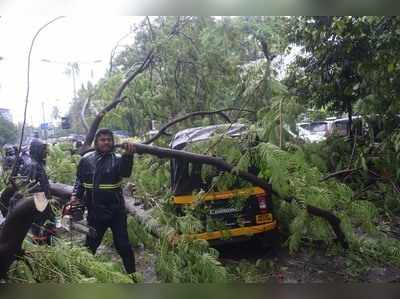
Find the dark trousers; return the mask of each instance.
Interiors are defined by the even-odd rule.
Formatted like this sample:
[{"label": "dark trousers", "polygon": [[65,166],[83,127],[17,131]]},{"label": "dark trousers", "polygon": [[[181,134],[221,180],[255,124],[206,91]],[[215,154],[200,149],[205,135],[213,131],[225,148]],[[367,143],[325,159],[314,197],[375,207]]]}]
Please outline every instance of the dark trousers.
[{"label": "dark trousers", "polygon": [[118,253],[121,257],[127,274],[136,272],[135,267],[135,259],[133,251],[129,241],[127,229],[127,216],[123,213],[114,216],[107,220],[102,219],[102,220],[92,217],[88,217],[88,225],[96,230],[95,236],[91,236],[87,235],[86,242],[86,248],[87,246],[94,255],[100,244],[107,229],[111,228],[113,236],[114,245]]}]

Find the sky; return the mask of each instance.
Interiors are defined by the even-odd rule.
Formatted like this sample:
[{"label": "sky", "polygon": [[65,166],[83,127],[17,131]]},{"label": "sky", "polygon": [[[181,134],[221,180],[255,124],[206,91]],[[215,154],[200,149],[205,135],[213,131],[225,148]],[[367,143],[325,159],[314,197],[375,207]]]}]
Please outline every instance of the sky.
[{"label": "sky", "polygon": [[[62,115],[67,112],[73,97],[73,78],[65,74],[67,62],[79,62],[80,72],[76,80],[77,88],[89,81],[94,83],[105,74],[108,66],[111,52],[116,43],[125,35],[131,31],[131,27],[137,22],[141,21],[143,17],[129,16],[99,16],[93,17],[75,16],[61,19],[50,25],[41,32],[36,40],[31,57],[30,90],[27,122],[36,126],[45,121],[50,121],[53,107],[57,105]],[[14,123],[22,122],[27,85],[27,62],[30,43],[37,30],[54,17],[44,16],[1,16],[0,21],[0,57],[4,58],[0,62],[0,108],[10,108]],[[124,39],[120,44],[128,44],[133,42],[133,33]],[[52,63],[42,61],[42,59],[50,60]],[[97,59],[102,61],[94,63]]]}]

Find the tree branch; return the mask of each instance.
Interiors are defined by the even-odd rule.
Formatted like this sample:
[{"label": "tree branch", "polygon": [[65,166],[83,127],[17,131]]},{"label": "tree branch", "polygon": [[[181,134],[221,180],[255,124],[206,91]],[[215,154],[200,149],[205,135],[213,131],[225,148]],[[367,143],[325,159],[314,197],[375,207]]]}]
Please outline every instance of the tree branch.
[{"label": "tree branch", "polygon": [[122,83],[116,92],[112,101],[98,113],[93,121],[87,134],[83,146],[80,148],[79,153],[82,154],[87,151],[88,151],[93,141],[96,132],[99,125],[106,113],[110,111],[119,105],[126,98],[121,98],[122,93],[131,81],[138,75],[146,70],[149,66],[153,58],[154,49],[151,49],[143,61],[139,68],[138,68],[125,80]]},{"label": "tree branch", "polygon": [[353,169],[346,169],[342,170],[332,173],[329,174],[320,179],[320,183],[321,182],[325,181],[331,178],[343,175],[347,175],[351,173],[359,170],[359,168],[355,168]]}]

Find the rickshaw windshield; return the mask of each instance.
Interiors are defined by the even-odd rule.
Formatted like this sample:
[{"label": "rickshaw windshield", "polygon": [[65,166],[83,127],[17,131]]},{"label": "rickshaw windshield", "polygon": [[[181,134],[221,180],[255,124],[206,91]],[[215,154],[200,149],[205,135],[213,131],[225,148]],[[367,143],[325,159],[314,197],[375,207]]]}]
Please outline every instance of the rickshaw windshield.
[{"label": "rickshaw windshield", "polygon": [[[206,191],[213,187],[213,179],[220,174],[215,167],[198,163],[192,163],[186,160],[178,159],[173,159],[171,162],[171,182],[172,192],[176,195],[190,194],[194,191],[198,191],[202,189]],[[209,143],[215,130],[219,126],[212,126],[214,127],[195,128],[195,131],[190,131],[186,135],[187,137],[194,136],[198,139],[193,142],[189,138],[184,142],[177,144],[175,139],[175,149],[182,150],[186,150],[190,152],[199,152],[193,149]],[[225,135],[231,140],[236,137],[247,135],[243,125],[236,125],[233,130],[232,130]],[[231,185],[239,188],[244,184],[241,180],[235,178]],[[176,136],[182,140],[183,140],[182,135],[178,136],[179,132]]]}]

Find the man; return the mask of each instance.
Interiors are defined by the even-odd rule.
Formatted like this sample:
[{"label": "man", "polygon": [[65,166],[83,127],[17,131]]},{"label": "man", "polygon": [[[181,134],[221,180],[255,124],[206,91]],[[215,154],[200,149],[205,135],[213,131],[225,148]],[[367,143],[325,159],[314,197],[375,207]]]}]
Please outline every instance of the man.
[{"label": "man", "polygon": [[96,231],[95,236],[87,235],[86,245],[94,255],[107,229],[110,228],[112,232],[115,247],[122,259],[126,272],[129,274],[136,272],[135,267],[135,260],[133,251],[129,242],[127,228],[127,218],[121,184],[123,177],[129,177],[132,171],[134,148],[133,144],[125,143],[122,146],[126,152],[121,156],[114,153],[114,139],[112,131],[108,129],[99,129],[95,136],[95,151],[85,154],[79,162],[76,181],[74,187],[71,199],[72,204],[82,203],[88,208],[88,215],[87,220],[89,226],[93,227]]},{"label": "man", "polygon": [[[22,159],[25,161],[21,161],[21,174],[27,177],[27,186],[31,194],[32,193],[43,192],[48,200],[51,198],[49,181],[45,170],[46,158],[48,153],[47,144],[39,139],[33,139],[30,144],[29,151],[30,159]],[[33,241],[38,244],[51,244],[51,240],[55,226],[55,216],[49,204],[45,210],[36,217],[32,225],[31,229],[33,236]],[[14,204],[11,204],[10,211],[12,210]]]},{"label": "man", "polygon": [[14,146],[12,145],[7,144],[3,146],[4,154],[4,158],[2,159],[3,169],[7,171],[12,169],[14,162],[16,158],[16,151]]}]

